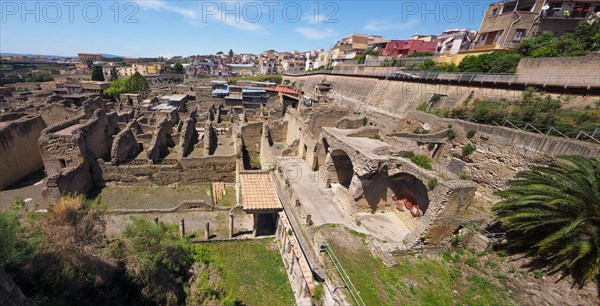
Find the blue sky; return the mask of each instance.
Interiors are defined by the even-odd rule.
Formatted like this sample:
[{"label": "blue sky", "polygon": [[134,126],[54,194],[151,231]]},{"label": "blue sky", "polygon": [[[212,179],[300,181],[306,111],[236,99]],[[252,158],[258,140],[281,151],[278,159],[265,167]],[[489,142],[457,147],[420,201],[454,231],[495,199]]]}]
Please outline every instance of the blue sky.
[{"label": "blue sky", "polygon": [[237,53],[259,53],[267,48],[282,51],[296,50],[303,51],[321,48],[328,49],[340,38],[351,33],[383,35],[389,39],[408,39],[413,33],[438,34],[448,28],[463,28],[478,29],[486,7],[491,1],[271,1],[166,1],[156,0],[134,1],[83,1],[76,3],[72,1],[26,1],[0,0],[0,52],[60,55],[72,56],[79,52],[96,52],[127,56],[145,57],[202,54],[209,54],[232,49]]}]

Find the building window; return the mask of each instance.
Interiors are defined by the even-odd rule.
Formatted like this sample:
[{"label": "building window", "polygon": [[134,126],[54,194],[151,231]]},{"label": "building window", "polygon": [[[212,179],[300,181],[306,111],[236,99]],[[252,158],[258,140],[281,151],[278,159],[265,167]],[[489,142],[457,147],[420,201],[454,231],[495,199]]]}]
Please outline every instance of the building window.
[{"label": "building window", "polygon": [[496,8],[494,8],[491,13],[492,16],[497,15],[498,9]]},{"label": "building window", "polygon": [[64,159],[59,159],[59,161],[61,168],[66,168],[67,166],[66,160]]},{"label": "building window", "polygon": [[514,39],[512,40],[518,41],[522,39],[525,35],[525,31],[527,30],[523,29],[517,29],[515,33]]}]

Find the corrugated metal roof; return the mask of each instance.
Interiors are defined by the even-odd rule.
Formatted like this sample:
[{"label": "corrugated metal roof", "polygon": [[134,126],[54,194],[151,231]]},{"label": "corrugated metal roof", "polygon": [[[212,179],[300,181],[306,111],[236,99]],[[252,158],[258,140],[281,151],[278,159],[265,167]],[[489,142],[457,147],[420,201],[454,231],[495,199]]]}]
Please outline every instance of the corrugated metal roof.
[{"label": "corrugated metal roof", "polygon": [[265,93],[265,90],[263,89],[254,89],[244,88],[243,90],[242,88],[242,93]]}]

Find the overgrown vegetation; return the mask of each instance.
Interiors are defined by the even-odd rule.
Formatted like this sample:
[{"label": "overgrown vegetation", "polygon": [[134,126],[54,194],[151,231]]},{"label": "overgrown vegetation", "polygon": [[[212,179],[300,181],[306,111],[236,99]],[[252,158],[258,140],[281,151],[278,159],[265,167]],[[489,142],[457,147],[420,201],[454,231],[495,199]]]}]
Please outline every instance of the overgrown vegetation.
[{"label": "overgrown vegetation", "polygon": [[432,164],[432,159],[425,155],[419,154],[415,154],[411,152],[409,152],[403,156],[411,160],[411,162],[420,167],[428,170],[432,170],[433,169]]},{"label": "overgrown vegetation", "polygon": [[[455,252],[447,252],[439,256],[419,256],[407,255],[399,259],[394,267],[388,267],[379,259],[370,254],[367,248],[357,238],[349,238],[350,235],[342,235],[340,231],[331,231],[328,241],[360,295],[366,305],[509,305],[516,304],[514,293],[508,289],[509,281],[494,276],[499,273],[490,269],[477,269],[467,265],[466,261],[479,267],[484,265],[480,254],[459,249]],[[337,239],[330,238],[334,235],[341,238]],[[351,239],[346,243],[341,241]]]},{"label": "overgrown vegetation", "polygon": [[193,244],[187,238],[181,239],[176,225],[152,222],[140,217],[133,217],[123,234],[110,239],[105,236],[105,206],[100,199],[89,201],[80,196],[65,196],[49,209],[48,214],[24,213],[17,210],[0,211],[0,263],[25,294],[41,305],[213,305],[293,305],[294,299],[278,252],[271,239],[203,244]]},{"label": "overgrown vegetation", "polygon": [[582,21],[578,24],[573,33],[566,33],[561,36],[556,38],[552,32],[543,32],[535,36],[525,39],[517,46],[516,51],[525,56],[532,57],[548,57],[571,56],[580,56],[586,54],[587,52],[600,50],[600,18],[595,18],[594,22],[589,22],[588,20]]},{"label": "overgrown vegetation", "polygon": [[518,173],[516,179],[510,182],[507,189],[498,193],[504,199],[493,207],[507,233],[508,246],[518,250],[525,251],[539,259],[540,264],[547,267],[549,272],[566,272],[572,274],[577,281],[581,283],[596,279],[600,273],[600,243],[600,215],[598,211],[600,207],[600,158],[591,159],[579,156],[566,156],[546,167],[537,167]]},{"label": "overgrown vegetation", "polygon": [[430,178],[427,183],[427,185],[430,190],[434,189],[437,185],[438,183],[437,179],[433,178]]},{"label": "overgrown vegetation", "polygon": [[462,148],[462,155],[463,157],[467,157],[476,151],[476,146],[473,144],[470,143],[466,145]]},{"label": "overgrown vegetation", "polygon": [[187,305],[294,305],[293,293],[289,284],[280,255],[273,245],[273,240],[269,239],[259,240],[195,244],[190,246],[195,263],[196,275],[190,283],[189,293]]},{"label": "overgrown vegetation", "polygon": [[509,52],[494,52],[492,53],[475,56],[467,56],[462,60],[458,66],[458,69],[462,72],[472,72],[495,73],[514,73],[521,58],[520,54]]},{"label": "overgrown vegetation", "polygon": [[562,132],[577,133],[582,130],[591,133],[600,125],[600,100],[581,109],[570,108],[566,109],[562,108],[563,104],[567,102],[567,98],[555,97],[538,92],[535,88],[529,88],[522,92],[521,98],[517,100],[497,99],[474,100],[463,103],[451,109],[430,109],[428,112],[445,117],[472,117],[480,123],[490,124],[499,123],[506,119],[517,124],[531,124],[539,129],[547,128],[551,125]]},{"label": "overgrown vegetation", "polygon": [[378,51],[374,49],[369,47],[359,55],[355,56],[353,59],[359,64],[364,64],[366,59],[366,56],[369,55],[379,55],[379,53]]}]

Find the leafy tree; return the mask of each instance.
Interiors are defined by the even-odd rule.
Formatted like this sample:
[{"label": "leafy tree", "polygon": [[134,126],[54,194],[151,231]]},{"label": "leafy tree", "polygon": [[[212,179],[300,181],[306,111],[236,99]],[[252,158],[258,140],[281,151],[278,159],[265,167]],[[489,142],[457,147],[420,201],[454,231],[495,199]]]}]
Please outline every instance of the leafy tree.
[{"label": "leafy tree", "polygon": [[232,58],[234,54],[234,52],[231,48],[228,53],[230,58]]},{"label": "leafy tree", "polygon": [[174,70],[178,73],[183,73],[184,68],[182,64],[178,62],[179,63],[174,64]]},{"label": "leafy tree", "polygon": [[120,78],[122,79],[117,79],[111,82],[110,87],[103,92],[103,94],[107,97],[115,99],[119,97],[120,94],[127,92],[127,88],[126,85],[129,78]]},{"label": "leafy tree", "polygon": [[91,77],[93,81],[105,81],[104,75],[101,66],[96,65],[96,66],[93,67],[92,75]]},{"label": "leafy tree", "polygon": [[220,55],[224,54],[224,52],[220,51],[219,50],[216,54],[216,55]]},{"label": "leafy tree", "polygon": [[600,272],[600,195],[600,157],[591,159],[579,156],[566,156],[547,167],[536,167],[527,171],[520,172],[515,180],[511,181],[507,189],[497,194],[504,198],[492,208],[497,215],[507,233],[508,245],[529,251],[549,266],[549,272],[568,271],[581,283],[597,278]]},{"label": "leafy tree", "polygon": [[584,48],[584,50],[595,51],[600,50],[600,18],[595,18],[591,23],[586,21],[580,22],[577,26],[574,32],[574,36],[580,41]]},{"label": "leafy tree", "polygon": [[126,92],[131,93],[141,93],[148,92],[149,90],[149,86],[148,82],[140,73],[136,71],[130,78],[128,78],[125,84]]},{"label": "leafy tree", "polygon": [[110,80],[111,82],[117,80],[119,75],[118,70],[114,67],[113,67],[110,72]]}]

